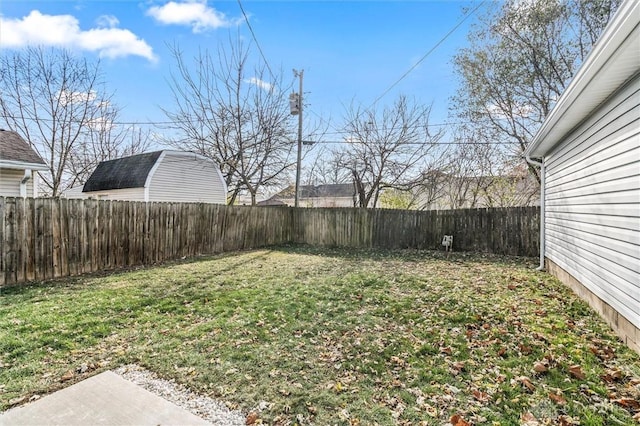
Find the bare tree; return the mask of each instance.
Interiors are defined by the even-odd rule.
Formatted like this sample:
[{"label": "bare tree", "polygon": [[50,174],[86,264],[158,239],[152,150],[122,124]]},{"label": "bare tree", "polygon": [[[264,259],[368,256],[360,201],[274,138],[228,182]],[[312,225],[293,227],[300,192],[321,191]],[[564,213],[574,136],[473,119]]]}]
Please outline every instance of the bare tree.
[{"label": "bare tree", "polygon": [[[517,155],[521,155],[588,53],[619,4],[621,0],[508,0],[486,13],[469,35],[469,47],[460,50],[453,63],[461,81],[460,89],[454,99],[454,106],[459,117],[480,127],[490,127],[495,129],[500,141],[517,144]],[[536,168],[530,171],[539,179]]]},{"label": "bare tree", "polygon": [[96,123],[106,122],[116,115],[119,110],[111,103],[111,95],[105,92],[98,62],[92,63],[85,59],[76,57],[67,51],[54,49],[46,50],[35,46],[22,51],[4,52],[0,57],[0,119],[9,128],[23,135],[49,166],[49,172],[42,175],[46,192],[55,197],[75,181],[70,162],[75,149],[93,133]]},{"label": "bare tree", "polygon": [[421,167],[435,148],[442,132],[432,133],[429,127],[430,107],[419,105],[401,95],[391,107],[378,111],[371,109],[364,110],[351,107],[347,112],[345,119],[347,123],[345,129],[350,136],[344,145],[334,152],[337,163],[350,174],[356,188],[359,207],[376,207],[382,190],[386,188],[399,189],[408,189],[419,177]]},{"label": "bare tree", "polygon": [[71,177],[68,185],[72,187],[84,184],[98,164],[103,161],[129,156],[145,152],[150,148],[151,144],[150,130],[130,125],[117,124],[115,115],[105,114],[105,119],[91,125],[86,136],[74,146],[69,158],[68,167]]},{"label": "bare tree", "polygon": [[203,49],[188,63],[182,51],[175,44],[171,49],[178,69],[172,76],[170,84],[173,93],[174,109],[164,111],[182,137],[170,142],[173,146],[209,157],[219,164],[229,190],[229,201],[232,205],[238,195],[246,190],[251,197],[252,204],[256,204],[256,194],[267,187],[278,185],[285,171],[292,165],[291,156],[295,143],[294,123],[289,114],[288,92],[291,86],[283,84],[282,75],[266,77],[264,64],[249,70],[249,46],[245,47],[241,41],[230,40],[229,47],[220,46],[215,54]]}]

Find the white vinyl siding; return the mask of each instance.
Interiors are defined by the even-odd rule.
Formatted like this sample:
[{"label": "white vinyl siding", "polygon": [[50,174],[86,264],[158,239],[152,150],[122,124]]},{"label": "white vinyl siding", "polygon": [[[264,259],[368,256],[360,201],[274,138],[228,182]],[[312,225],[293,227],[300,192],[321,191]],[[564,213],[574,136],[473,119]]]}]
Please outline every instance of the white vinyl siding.
[{"label": "white vinyl siding", "polygon": [[546,242],[546,257],[568,272],[601,299],[610,305],[636,327],[640,327],[640,77],[636,76],[564,139],[560,146],[546,156],[545,234]]},{"label": "white vinyl siding", "polygon": [[226,204],[226,191],[218,167],[212,162],[191,154],[167,152],[158,160],[157,169],[151,174],[148,191],[148,201],[175,202],[198,202]]},{"label": "white vinyl siding", "polygon": [[144,196],[144,188],[127,188],[123,189],[117,189],[97,191],[87,192],[82,193],[84,198],[92,198],[106,200],[136,201],[145,201]]},{"label": "white vinyl siding", "polygon": [[[24,178],[25,170],[15,169],[0,169],[0,196],[11,197],[20,197],[20,187],[22,179]],[[32,177],[26,182],[27,197],[34,197],[33,188],[33,183],[36,176],[36,172],[33,172]]]}]

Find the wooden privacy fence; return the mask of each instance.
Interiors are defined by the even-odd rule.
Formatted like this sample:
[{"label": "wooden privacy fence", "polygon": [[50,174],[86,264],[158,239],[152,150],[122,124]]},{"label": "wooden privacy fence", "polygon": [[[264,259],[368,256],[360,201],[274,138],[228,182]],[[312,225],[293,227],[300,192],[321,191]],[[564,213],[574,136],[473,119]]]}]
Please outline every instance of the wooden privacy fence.
[{"label": "wooden privacy fence", "polygon": [[539,207],[514,207],[508,208],[443,210],[435,211],[352,209],[298,209],[293,212],[294,242],[314,245],[380,248],[442,249],[441,243],[444,235],[454,235],[453,249],[460,251],[473,251],[524,256],[537,256],[539,252]]},{"label": "wooden privacy fence", "polygon": [[160,203],[32,198],[0,198],[0,253],[0,285],[39,280],[135,265],[149,264],[203,254],[282,244],[290,241],[290,212],[285,209],[272,209],[189,203]]},{"label": "wooden privacy fence", "polygon": [[300,243],[322,246],[439,249],[443,234],[454,235],[454,250],[487,252],[528,256],[537,256],[539,212],[537,207],[435,211],[374,210],[341,208],[329,209],[296,209],[288,207],[253,207],[187,203],[156,203],[36,198],[0,198],[0,286],[136,265],[142,265],[206,254],[292,243]]}]

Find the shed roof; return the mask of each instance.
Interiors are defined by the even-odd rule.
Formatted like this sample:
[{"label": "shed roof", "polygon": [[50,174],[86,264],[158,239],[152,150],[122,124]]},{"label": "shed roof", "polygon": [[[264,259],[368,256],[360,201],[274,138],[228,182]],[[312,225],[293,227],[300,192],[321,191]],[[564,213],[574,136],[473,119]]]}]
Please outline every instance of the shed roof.
[{"label": "shed roof", "polygon": [[552,150],[577,126],[598,108],[618,89],[640,72],[640,56],[637,51],[640,40],[640,3],[636,0],[626,0],[621,5],[580,68],[527,148],[525,154],[535,158],[540,158],[546,155]]},{"label": "shed roof", "polygon": [[19,165],[25,166],[34,165],[33,169],[46,169],[46,164],[43,160],[29,145],[18,133],[8,130],[0,129],[0,162],[4,167],[11,163],[16,167]]},{"label": "shed roof", "polygon": [[83,187],[83,192],[106,190],[144,187],[148,176],[163,151],[158,151],[154,152],[146,153],[100,162]]}]

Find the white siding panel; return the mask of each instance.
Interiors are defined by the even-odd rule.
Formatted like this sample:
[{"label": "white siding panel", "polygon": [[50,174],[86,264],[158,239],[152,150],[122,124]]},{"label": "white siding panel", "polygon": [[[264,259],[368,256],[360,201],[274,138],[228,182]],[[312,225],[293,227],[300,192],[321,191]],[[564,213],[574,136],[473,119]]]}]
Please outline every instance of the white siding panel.
[{"label": "white siding panel", "polygon": [[582,283],[586,287],[597,296],[615,309],[629,321],[637,327],[640,322],[640,313],[638,310],[638,305],[640,301],[629,296],[622,292],[614,285],[609,285],[613,282],[620,279],[614,276],[597,264],[591,263],[586,263],[581,259],[577,258],[574,253],[555,245],[547,251],[550,258],[565,259],[563,269],[571,272],[572,276]]},{"label": "white siding panel", "polygon": [[88,198],[91,198],[109,200],[134,201],[144,201],[144,188],[127,188],[125,189],[119,189],[98,191],[86,192],[82,193]]},{"label": "white siding panel", "polygon": [[545,222],[546,256],[578,280],[593,293],[610,305],[636,327],[640,326],[640,76],[636,78],[613,96],[568,136],[563,143],[545,158],[546,171]]},{"label": "white siding panel", "polygon": [[545,206],[545,211],[547,215],[551,212],[567,213],[573,215],[572,217],[576,217],[577,215],[590,214],[603,216],[602,224],[606,226],[609,222],[608,217],[623,219],[623,223],[615,226],[630,227],[632,230],[637,222],[629,219],[637,216],[638,210],[638,206],[635,204],[606,204],[589,205],[587,212],[583,205],[566,205],[554,204],[551,206]]},{"label": "white siding panel", "polygon": [[20,197],[20,183],[24,175],[24,170],[12,169],[0,169],[0,196],[11,197]]},{"label": "white siding panel", "polygon": [[640,180],[640,174],[636,165],[630,172],[634,174],[627,176],[621,176],[617,179],[613,179],[602,181],[596,181],[588,185],[580,179],[574,182],[568,182],[563,185],[557,186],[550,191],[547,198],[549,200],[560,198],[582,198],[593,195],[630,192],[630,196],[636,195],[635,201],[640,201],[640,190],[638,187]]},{"label": "white siding panel", "polygon": [[[22,196],[20,192],[21,181],[24,178],[25,170],[17,169],[0,169],[0,196],[11,197],[18,197]],[[37,172],[32,171],[32,176],[26,183],[26,197],[34,197],[34,180],[38,179]]]},{"label": "white siding panel", "polygon": [[[607,260],[620,266],[622,268],[616,268],[615,273],[631,282],[640,281],[640,263],[634,261],[640,253],[640,247],[634,244],[608,238],[593,238],[593,234],[586,233],[582,230],[575,232],[577,230],[555,225],[549,225],[548,232],[549,239],[554,239],[557,245],[574,248],[578,250],[584,251],[583,255],[590,253],[597,257],[594,259]],[[592,242],[597,239],[597,243]]]},{"label": "white siding panel", "polygon": [[199,158],[194,155],[189,155],[167,151],[165,157],[160,160],[158,166],[149,183],[149,201],[182,202],[200,202],[226,204],[226,192],[217,167],[209,161]]},{"label": "white siding panel", "polygon": [[[611,239],[636,245],[638,250],[640,250],[640,231],[627,229],[613,226],[602,226],[604,222],[596,223],[589,223],[584,221],[579,218],[572,219],[566,216],[549,215],[546,222],[548,226],[556,226],[560,229],[572,230],[578,232],[583,232],[607,239]],[[633,246],[629,248],[633,251]]]},{"label": "white siding panel", "polygon": [[[640,119],[640,92],[636,82],[635,88],[633,84],[627,85],[625,89],[617,95],[615,100],[610,100],[607,104],[608,111],[606,115],[596,114],[584,122],[567,140],[561,152],[557,151],[553,158],[549,158],[547,166],[560,173],[569,165],[585,160],[590,155],[594,155],[603,150],[608,150],[608,144],[616,143],[616,136],[629,132],[637,132]],[[562,164],[560,168],[555,167],[557,163]]]},{"label": "white siding panel", "polygon": [[[558,174],[553,176],[553,186],[547,186],[547,189],[552,192],[558,187],[566,183],[574,183],[578,186],[583,186],[608,180],[615,180],[621,177],[636,175],[640,174],[640,170],[637,166],[637,162],[640,157],[640,144],[629,149],[628,144],[618,143],[603,153],[602,161],[598,161],[599,155],[593,155],[584,159],[582,163],[576,163],[572,166],[567,165]],[[638,137],[638,134],[628,136],[630,137]],[[628,148],[624,152],[620,148]]]},{"label": "white siding panel", "polygon": [[603,214],[595,214],[575,213],[564,211],[551,211],[547,210],[547,214],[546,218],[548,223],[554,223],[565,224],[570,222],[574,222],[595,225],[599,226],[601,229],[612,230],[612,232],[621,231],[627,236],[626,230],[630,230],[634,232],[640,232],[640,221],[629,221],[627,217],[623,216],[618,216]]}]

